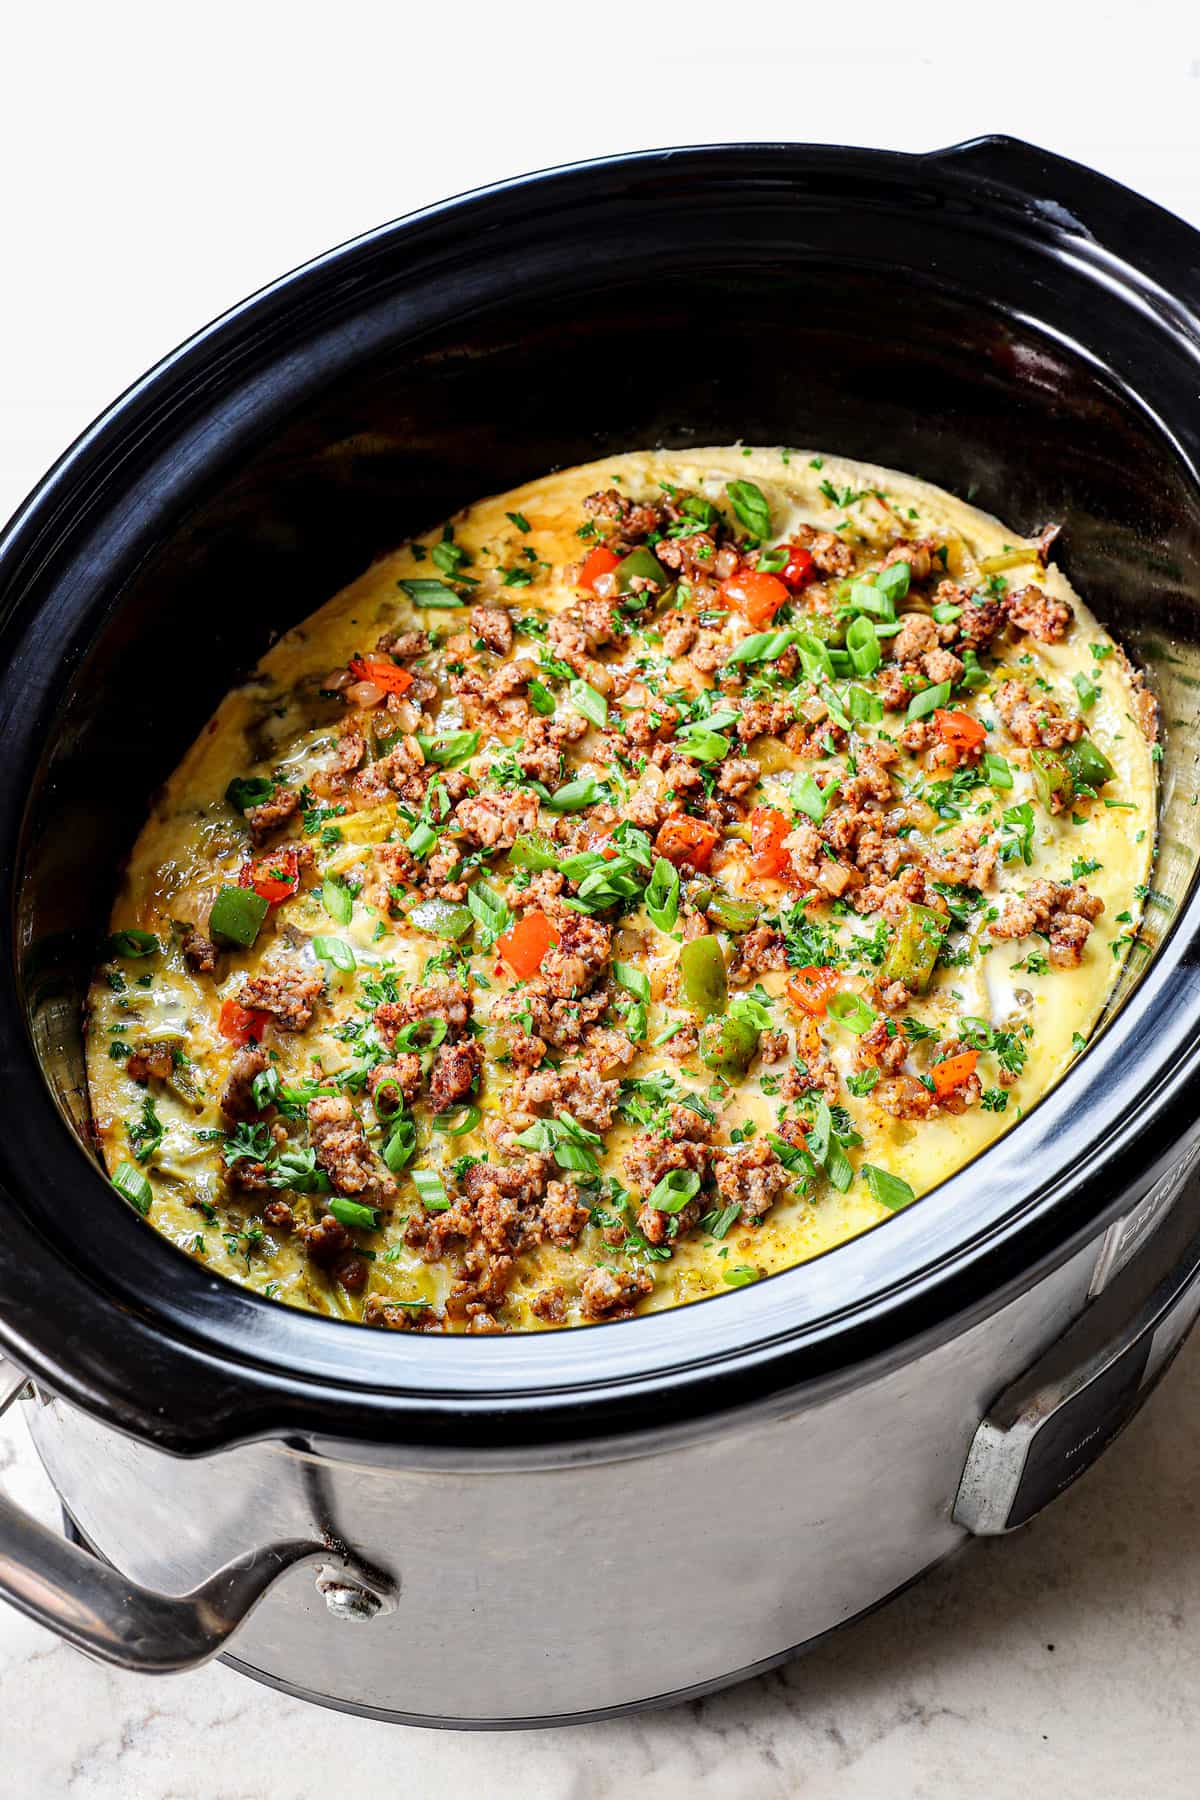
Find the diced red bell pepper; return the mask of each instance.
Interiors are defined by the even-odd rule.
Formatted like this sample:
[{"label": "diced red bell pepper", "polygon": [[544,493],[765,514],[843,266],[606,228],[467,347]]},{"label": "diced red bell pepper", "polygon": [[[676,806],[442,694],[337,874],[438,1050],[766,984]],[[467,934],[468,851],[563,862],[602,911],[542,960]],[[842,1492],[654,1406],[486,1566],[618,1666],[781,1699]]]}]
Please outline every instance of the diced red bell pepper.
[{"label": "diced red bell pepper", "polygon": [[931,1075],[936,1093],[941,1097],[945,1097],[965,1084],[973,1074],[978,1060],[978,1051],[969,1049],[946,1058],[932,1066]]},{"label": "diced red bell pepper", "polygon": [[622,559],[606,546],[598,545],[589,552],[580,569],[579,585],[594,590],[595,582],[598,577],[610,573],[616,569]]},{"label": "diced red bell pepper", "polygon": [[266,1012],[243,1008],[233,997],[223,1001],[218,1023],[218,1030],[222,1037],[238,1046],[260,1041],[271,1015]]},{"label": "diced red bell pepper", "polygon": [[505,933],[497,940],[497,949],[517,977],[526,980],[537,974],[549,949],[559,941],[559,935],[548,917],[538,909],[527,912]]},{"label": "diced red bell pepper", "polygon": [[751,814],[751,845],[754,854],[750,863],[750,871],[755,877],[780,879],[790,873],[792,867],[790,854],[784,846],[784,841],[792,830],[792,824],[786,815],[772,808],[758,807]]},{"label": "diced red bell pepper", "polygon": [[756,630],[766,626],[789,598],[788,588],[778,576],[765,572],[746,570],[731,576],[721,584],[721,592],[730,603]]},{"label": "diced red bell pepper", "polygon": [[244,888],[251,888],[262,898],[274,906],[291,897],[300,889],[299,859],[295,849],[284,849],[272,856],[256,863],[246,862],[239,875],[238,886]]},{"label": "diced red bell pepper", "polygon": [[965,712],[936,709],[933,714],[933,724],[940,739],[954,754],[957,759],[961,760],[973,757],[979,752],[986,738],[986,731],[981,722]]},{"label": "diced red bell pepper", "polygon": [[815,571],[814,559],[808,550],[798,545],[789,545],[787,561],[780,573],[781,578],[788,588],[794,592],[803,588],[813,579]]},{"label": "diced red bell pepper", "polygon": [[682,815],[674,815],[666,820],[659,829],[655,842],[656,852],[676,866],[686,862],[699,871],[707,868],[720,836],[715,828],[703,821]]},{"label": "diced red bell pepper", "polygon": [[787,980],[786,989],[791,1000],[804,1011],[815,1017],[824,1015],[830,998],[838,989],[840,979],[836,970],[827,966],[805,966],[794,971]]},{"label": "diced red bell pepper", "polygon": [[413,684],[413,675],[390,660],[365,658],[353,658],[348,665],[349,672],[357,682],[370,682],[387,694],[403,695]]}]

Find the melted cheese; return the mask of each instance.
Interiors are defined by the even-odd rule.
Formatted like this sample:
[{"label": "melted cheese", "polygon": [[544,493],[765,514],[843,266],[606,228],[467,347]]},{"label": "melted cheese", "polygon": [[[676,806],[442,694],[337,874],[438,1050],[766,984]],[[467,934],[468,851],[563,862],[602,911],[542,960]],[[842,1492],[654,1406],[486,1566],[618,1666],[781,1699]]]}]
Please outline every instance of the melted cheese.
[{"label": "melted cheese", "polygon": [[[336,926],[321,905],[320,875],[362,876],[372,846],[397,833],[395,801],[330,817],[303,841],[316,847],[318,881],[272,914],[252,951],[224,953],[214,979],[188,969],[174,922],[203,921],[219,888],[234,883],[247,853],[246,827],[222,798],[231,779],[255,770],[298,785],[326,764],[345,702],[322,696],[322,681],[385,631],[421,625],[443,635],[462,629],[465,613],[414,610],[398,582],[439,576],[431,557],[440,529],[387,556],[272,647],[249,682],[232,690],[163,789],[135,847],[111,925],[156,933],[164,950],[146,961],[118,958],[98,973],[90,998],[89,1074],[96,1127],[109,1170],[130,1157],[129,1125],[140,1118],[147,1092],[131,1078],[120,1046],[166,1039],[181,1052],[179,1080],[150,1088],[165,1135],[144,1165],[155,1195],[149,1223],[205,1266],[286,1303],[356,1318],[362,1306],[304,1257],[295,1239],[256,1224],[263,1197],[228,1192],[222,1162],[219,1098],[232,1053],[217,1027],[222,1001],[283,952],[316,967],[311,937],[334,934],[354,947],[356,972],[328,970],[329,998],[306,1033],[269,1036],[284,1085],[349,1069],[356,1051],[344,1028],[368,1021],[360,983],[385,964],[403,986],[418,982],[436,941],[359,903],[348,926]],[[1025,683],[1043,682],[1069,712],[1075,675],[1098,689],[1086,729],[1117,771],[1106,793],[1121,802],[1050,817],[1034,800],[1032,777],[1001,731],[990,739],[1013,763],[1012,791],[974,790],[967,805],[990,804],[995,825],[1003,808],[1034,801],[1032,861],[1001,863],[989,905],[1038,876],[1068,881],[1081,857],[1104,908],[1079,967],[1031,972],[1025,958],[1042,940],[988,942],[982,914],[973,914],[961,942],[976,952],[959,967],[942,967],[909,1013],[946,1038],[963,1015],[1018,1033],[1029,1055],[1014,1084],[1000,1091],[990,1052],[979,1063],[985,1088],[1008,1093],[1006,1106],[905,1122],[843,1089],[854,1068],[855,1035],[826,1022],[821,1031],[862,1141],[849,1158],[891,1171],[921,1195],[978,1154],[1056,1082],[1095,1025],[1135,936],[1155,839],[1155,765],[1136,722],[1127,664],[1060,572],[1037,565],[1035,548],[977,509],[904,475],[808,452],[733,448],[674,453],[642,452],[547,476],[465,510],[452,523],[479,585],[470,596],[552,616],[575,604],[584,496],[615,483],[630,497],[657,497],[662,483],[699,492],[729,511],[728,482],[754,481],[771,503],[772,540],[785,541],[800,523],[835,531],[866,554],[903,535],[944,544],[947,574],[970,581],[984,558],[1017,550],[1006,576],[1071,601],[1076,622],[1061,643],[1006,639],[1002,655]],[[656,1282],[646,1310],[728,1291],[732,1270],[765,1275],[822,1253],[890,1216],[859,1178],[843,1193],[826,1182],[778,1201],[758,1227],[735,1225],[721,1241],[697,1228],[650,1266]],[[680,945],[636,909],[618,923],[615,956],[646,970],[651,988],[648,1041],[627,1073],[644,1078],[662,1069],[703,1097],[713,1077],[693,1061],[681,1071],[659,1039],[682,1012],[671,985]],[[395,1218],[361,1240],[374,1251],[370,1290],[399,1301],[442,1303],[454,1270],[405,1246],[402,1219],[421,1205],[404,1174]],[[500,1318],[514,1328],[540,1327],[527,1302],[550,1282],[561,1283],[573,1323],[580,1269],[619,1257],[589,1225],[575,1248],[545,1244],[522,1255]],[[713,1096],[720,1142],[777,1126],[776,1084],[789,1059]],[[507,1072],[489,1065],[481,1086],[479,1128],[449,1141],[420,1125],[418,1164],[488,1153],[487,1123],[506,1107]],[[787,806],[795,762],[777,738],[759,738],[752,751],[763,773],[755,803]],[[483,1025],[507,978],[493,957],[477,957],[476,1017]],[[722,879],[769,909],[788,897],[750,879],[734,854]],[[620,1119],[605,1137],[601,1169],[618,1180],[634,1126]],[[926,807],[914,809],[913,850],[938,849],[942,821]],[[780,971],[761,976],[779,1026],[795,1026]],[[606,776],[598,734],[589,733],[572,759]],[[459,704],[443,687],[435,729],[460,728]],[[842,936],[869,933],[871,920],[842,921]],[[536,641],[520,638],[514,655],[536,653]],[[995,727],[985,693],[975,710]],[[484,744],[476,768],[503,749]]]}]

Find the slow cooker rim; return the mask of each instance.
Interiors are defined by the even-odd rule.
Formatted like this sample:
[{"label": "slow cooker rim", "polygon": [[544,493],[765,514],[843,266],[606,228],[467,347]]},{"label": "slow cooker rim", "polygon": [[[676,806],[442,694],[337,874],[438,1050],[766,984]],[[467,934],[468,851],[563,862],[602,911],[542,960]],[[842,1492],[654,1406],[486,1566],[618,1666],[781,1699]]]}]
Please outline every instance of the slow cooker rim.
[{"label": "slow cooker rim", "polygon": [[[12,587],[21,571],[21,564],[27,554],[31,553],[43,528],[51,524],[62,507],[70,505],[72,483],[79,485],[86,479],[88,459],[107,457],[112,453],[123,431],[141,428],[143,421],[132,419],[131,414],[152,403],[174,371],[188,372],[197,377],[195,366],[210,351],[218,360],[230,347],[224,340],[240,326],[246,325],[253,331],[263,326],[262,310],[271,311],[281,299],[285,301],[300,286],[316,283],[332,270],[340,268],[346,261],[393,240],[397,235],[435,225],[446,226],[449,221],[460,220],[464,209],[484,207],[498,197],[522,197],[535,187],[543,201],[550,186],[564,182],[574,184],[597,180],[602,182],[614,175],[660,173],[670,161],[678,168],[703,170],[732,160],[736,163],[749,159],[773,170],[779,167],[778,159],[782,157],[794,166],[797,158],[816,158],[818,166],[840,157],[849,159],[855,166],[870,170],[887,167],[893,170],[918,164],[940,163],[952,172],[965,166],[963,159],[987,160],[997,158],[1002,162],[1015,156],[1017,164],[1024,164],[1030,156],[1040,164],[1053,164],[1058,171],[1078,172],[1090,186],[1100,183],[1110,194],[1123,195],[1125,191],[1103,178],[1026,146],[1017,144],[1015,140],[982,139],[925,157],[915,158],[892,152],[875,152],[864,150],[843,150],[837,147],[780,145],[703,146],[685,151],[659,151],[596,159],[587,163],[549,170],[497,184],[464,196],[458,196],[399,221],[395,221],[335,249],[281,278],[240,304],[161,361],[155,368],[133,385],[81,436],[76,445],[66,452],[20,510],[0,543],[0,571],[8,570],[8,585]],[[123,1216],[123,1224],[133,1227],[144,1241],[153,1242],[155,1249],[169,1257],[176,1257],[201,1282],[220,1289],[222,1299],[237,1299],[257,1312],[271,1317],[265,1320],[260,1318],[247,1335],[248,1353],[239,1362],[212,1354],[212,1350],[193,1341],[171,1343],[172,1356],[183,1355],[195,1377],[216,1380],[219,1373],[222,1387],[230,1371],[240,1370],[246,1378],[241,1384],[236,1378],[229,1385],[229,1417],[222,1416],[219,1429],[221,1437],[229,1436],[231,1417],[240,1417],[242,1427],[254,1430],[270,1429],[271,1408],[261,1395],[261,1383],[265,1380],[269,1389],[279,1393],[283,1369],[289,1359],[285,1356],[283,1365],[276,1362],[283,1339],[293,1336],[300,1352],[291,1361],[291,1373],[287,1380],[292,1390],[291,1401],[285,1411],[295,1419],[298,1407],[311,1418],[327,1413],[332,1417],[340,1406],[349,1400],[361,1408],[365,1398],[373,1403],[372,1410],[401,1411],[432,1409],[442,1413],[441,1429],[462,1428],[475,1410],[467,1387],[453,1388],[443,1380],[431,1394],[422,1384],[410,1390],[388,1386],[381,1388],[375,1383],[363,1388],[356,1386],[338,1390],[337,1385],[311,1373],[311,1359],[303,1354],[303,1338],[313,1330],[328,1334],[330,1326],[338,1323],[290,1313],[229,1284],[203,1275],[191,1262],[162,1241],[147,1233],[139,1221]],[[77,1344],[72,1344],[68,1329],[65,1342],[53,1343],[54,1334],[46,1332],[44,1319],[40,1319],[27,1308],[12,1305],[14,1283],[21,1278],[20,1258],[13,1255],[13,1244],[0,1253],[0,1291],[5,1297],[5,1317],[0,1326],[0,1341],[7,1342],[25,1366],[34,1366],[37,1373],[61,1391],[75,1389],[81,1400],[94,1411],[111,1410],[116,1414],[115,1422],[128,1422],[139,1414],[136,1400],[131,1404],[128,1388],[123,1394],[113,1394],[109,1383],[103,1379],[113,1365],[123,1360],[117,1333],[110,1333],[102,1367],[92,1358],[92,1368],[82,1378],[78,1367],[72,1367],[72,1348],[77,1352]],[[1187,1107],[1187,1089],[1195,1089],[1200,1059],[1195,1020],[1195,983],[1188,980],[1179,952],[1184,920],[1197,913],[1200,904],[1194,893],[1187,906],[1181,909],[1169,937],[1164,943],[1153,966],[1110,1030],[1119,1029],[1125,1023],[1119,1036],[1128,1038],[1133,1020],[1130,1010],[1141,1001],[1141,1011],[1149,1007],[1157,992],[1165,988],[1169,974],[1174,973],[1182,984],[1176,988],[1177,1001],[1176,1014],[1180,1011],[1188,1013],[1191,1023],[1181,1042],[1178,1034],[1170,1040],[1170,1050],[1175,1059],[1171,1073],[1174,1078],[1169,1084],[1175,1091],[1161,1102],[1178,1118]],[[871,1298],[881,1314],[886,1314],[895,1323],[907,1318],[908,1326],[898,1337],[878,1329],[864,1331],[851,1329],[851,1321],[844,1318],[834,1322],[834,1334],[839,1337],[844,1351],[854,1342],[856,1357],[867,1354],[872,1345],[879,1351],[889,1339],[902,1353],[903,1345],[911,1335],[914,1315],[913,1302],[919,1297],[926,1301],[934,1289],[944,1297],[954,1295],[955,1299],[950,1311],[942,1316],[948,1329],[958,1328],[964,1315],[963,1309],[967,1304],[967,1289],[951,1278],[951,1263],[957,1264],[965,1253],[969,1264],[977,1259],[982,1267],[981,1247],[959,1242],[955,1256],[938,1265],[925,1264],[917,1273],[918,1286],[909,1286],[904,1297],[904,1304],[900,1304],[901,1297],[889,1290],[874,1293]],[[637,1343],[647,1345],[647,1355],[657,1322],[678,1320],[692,1314],[697,1325],[697,1336],[703,1338],[703,1328],[699,1324],[700,1316],[710,1314],[712,1302],[702,1302],[695,1306],[675,1312],[655,1315],[625,1324],[610,1325],[601,1332],[596,1327],[582,1333],[537,1335],[505,1341],[539,1347],[554,1343],[561,1353],[570,1339],[595,1341],[598,1337],[613,1339],[633,1333],[639,1334]],[[1007,1258],[1007,1282],[1018,1282],[1025,1277],[1036,1278],[1029,1270],[1045,1266],[1047,1256],[1058,1262],[1070,1252],[1068,1246],[1086,1232],[1099,1229],[1095,1213],[1085,1219],[1073,1218],[1074,1229],[1056,1235],[1053,1249],[1047,1237],[1030,1233],[1025,1254]],[[792,1376],[798,1374],[794,1354],[800,1334],[799,1330],[785,1334],[781,1344],[778,1335],[761,1340],[753,1339],[750,1345],[742,1344],[737,1351],[728,1351],[724,1373],[726,1377],[740,1364],[742,1377],[753,1379],[752,1370],[763,1373],[760,1360],[764,1357],[791,1365]],[[661,1388],[665,1382],[673,1386],[680,1382],[703,1385],[712,1374],[710,1346],[703,1346],[705,1353],[681,1364],[677,1362],[657,1367],[650,1371],[640,1370],[634,1385]],[[373,1358],[382,1362],[386,1358],[399,1367],[401,1359],[398,1353],[418,1345],[435,1352],[443,1352],[447,1342],[463,1342],[459,1340],[395,1339],[389,1334],[374,1334],[343,1326],[342,1333],[352,1329],[360,1339],[369,1337],[373,1344]],[[522,1402],[533,1401],[548,1415],[552,1409],[547,1404],[548,1395],[545,1387],[526,1380],[509,1390],[491,1389],[484,1395],[483,1404],[494,1412],[496,1408],[509,1413]],[[595,1398],[606,1388],[610,1394],[615,1391],[610,1381],[576,1379],[556,1391],[557,1401],[578,1413],[580,1422],[589,1411],[587,1400],[589,1393]],[[778,1283],[793,1282],[815,1268],[816,1264],[808,1264],[782,1273],[759,1285],[759,1289],[746,1291],[736,1296],[743,1322],[747,1322],[756,1296]],[[936,1197],[960,1186],[968,1174],[975,1173],[1018,1134],[1009,1134],[981,1159],[923,1200],[920,1211],[924,1212]],[[145,1334],[163,1350],[162,1332],[163,1322],[142,1295],[144,1317],[138,1319],[139,1335]],[[1132,1132],[1133,1143],[1126,1142],[1123,1150],[1113,1139],[1106,1153],[1111,1160],[1115,1158],[1128,1162],[1132,1149],[1146,1140],[1146,1122],[1150,1115],[1143,1112],[1139,1128]],[[1042,1185],[1037,1192],[1043,1196],[1040,1203],[1042,1209],[1059,1208],[1058,1217],[1063,1222],[1073,1219],[1070,1209],[1063,1204],[1067,1197],[1066,1191],[1049,1199],[1043,1197],[1046,1186],[1063,1188],[1062,1181]],[[32,1074],[41,1088],[44,1098],[49,1101],[40,1067],[29,1044],[22,1017],[20,1024],[28,1060],[34,1065],[25,1074]],[[11,983],[4,1000],[3,1035],[12,1044],[12,1018],[16,989]],[[151,1434],[181,1435],[164,1426],[161,1420],[147,1419],[144,1406],[137,1418],[138,1429],[150,1429]],[[25,1263],[26,1276],[32,1261],[44,1260],[44,1245],[31,1231],[24,1250],[30,1261]],[[993,1280],[991,1285],[976,1293],[975,1304],[989,1310],[997,1292],[995,1272],[999,1265],[993,1259]],[[1061,1095],[1063,1087],[1081,1078],[1076,1091],[1082,1087],[1082,1076],[1092,1052],[1090,1050],[1055,1092]],[[881,1235],[877,1231],[838,1249],[838,1258],[846,1258],[854,1249]],[[1020,1221],[1009,1220],[1009,1230],[1004,1236],[1021,1235],[1033,1221],[1023,1216]],[[474,1344],[468,1345],[476,1360],[494,1353],[496,1346],[491,1341],[481,1350]],[[98,1197],[110,1198],[108,1189],[97,1171],[92,1172]],[[61,1265],[55,1264],[49,1268],[49,1276],[61,1289],[63,1277]],[[805,1334],[815,1334],[821,1324],[830,1325],[828,1315],[824,1320],[810,1321],[804,1329]],[[1161,210],[1134,196],[1127,196],[1136,206],[1157,213]],[[710,1380],[709,1403],[727,1382]],[[90,1289],[87,1280],[81,1277],[78,1293],[80,1304],[88,1304],[82,1296]],[[1033,1264],[1029,1260],[1029,1247],[1036,1244],[1042,1253],[1040,1264],[1035,1253]],[[196,1427],[190,1434],[192,1442],[200,1442],[204,1435],[203,1427]],[[436,1364],[430,1359],[426,1379],[431,1381],[437,1372]],[[992,1232],[988,1240],[993,1250],[997,1249],[998,1233]],[[1165,1050],[1169,1035],[1163,1031],[1158,1041]],[[555,1429],[562,1429],[564,1421],[556,1411]],[[902,1220],[888,1222],[887,1231],[892,1232]],[[1039,1203],[1036,1198],[1030,1201],[1029,1211],[1037,1210]],[[878,1328],[884,1323],[881,1316],[869,1322]],[[90,1304],[94,1305],[97,1289],[92,1285]],[[731,1314],[735,1296],[728,1296],[728,1309]],[[300,1332],[290,1332],[285,1328],[296,1325],[301,1327]],[[1027,1132],[1030,1120],[1021,1125],[1021,1134]],[[133,1323],[127,1312],[123,1317],[127,1326]],[[69,1177],[64,1156],[60,1165]],[[1188,228],[1171,221],[1181,230],[1187,232]],[[172,1321],[166,1320],[168,1337]],[[255,1367],[257,1356],[265,1359]],[[646,1360],[640,1356],[633,1359],[637,1363]],[[1112,1031],[1099,1041],[1106,1042]],[[840,1367],[842,1358],[833,1358]],[[110,1325],[116,1322],[115,1316],[109,1319]],[[587,1359],[577,1356],[581,1364]],[[966,1270],[958,1270],[959,1278]],[[1053,1095],[1043,1105],[1049,1105]],[[1040,1108],[1030,1118],[1036,1118]],[[443,1355],[443,1375],[446,1369]]]}]

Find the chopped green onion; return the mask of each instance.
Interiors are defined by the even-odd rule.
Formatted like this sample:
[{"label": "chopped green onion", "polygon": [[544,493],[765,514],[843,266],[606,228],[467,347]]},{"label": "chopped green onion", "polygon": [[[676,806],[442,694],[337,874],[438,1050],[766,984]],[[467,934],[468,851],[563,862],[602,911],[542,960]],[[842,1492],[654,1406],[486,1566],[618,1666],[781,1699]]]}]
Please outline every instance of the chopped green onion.
[{"label": "chopped green onion", "polygon": [[734,1287],[749,1285],[757,1281],[760,1277],[761,1271],[755,1267],[748,1265],[739,1265],[734,1267],[724,1269],[722,1278],[725,1284]]},{"label": "chopped green onion", "polygon": [[598,690],[582,679],[573,679],[569,685],[568,692],[571,703],[576,710],[598,727],[603,728],[608,722],[608,706],[606,698]]},{"label": "chopped green onion", "polygon": [[759,487],[752,481],[734,481],[727,483],[727,491],[737,518],[756,539],[765,539],[770,533],[770,509],[766,498]]},{"label": "chopped green onion", "polygon": [[321,893],[322,905],[327,913],[337,924],[346,925],[350,923],[353,911],[353,897],[343,883],[333,876],[327,876],[323,883]]},{"label": "chopped green onion", "polygon": [[646,1002],[650,1001],[651,994],[649,978],[644,971],[631,965],[617,961],[612,964],[612,972],[617,984],[639,1000]]},{"label": "chopped green onion", "polygon": [[855,685],[851,685],[847,690],[847,710],[851,720],[866,723],[877,723],[882,721],[884,709],[881,697]]},{"label": "chopped green onion", "polygon": [[128,928],[112,934],[106,944],[106,955],[127,958],[143,958],[157,953],[160,949],[160,942],[156,935],[137,928]]},{"label": "chopped green onion", "polygon": [[850,582],[846,603],[853,611],[869,615],[889,623],[895,621],[895,606],[893,597],[880,586],[863,581]]},{"label": "chopped green onion", "polygon": [[960,606],[950,603],[940,603],[932,608],[932,617],[936,623],[943,624],[953,623],[961,616],[964,609]]},{"label": "chopped green onion", "polygon": [[341,939],[336,937],[317,935],[312,940],[312,948],[316,956],[343,972],[353,972],[357,966],[355,954],[351,946]]},{"label": "chopped green onion", "polygon": [[438,833],[425,821],[419,821],[406,841],[405,847],[414,858],[423,859],[436,846]]},{"label": "chopped green onion", "polygon": [[736,646],[724,666],[759,661],[770,662],[778,659],[788,647],[795,643],[800,634],[792,629],[780,629],[752,634],[742,639]]},{"label": "chopped green onion", "polygon": [[856,1035],[861,1035],[871,1028],[877,1016],[873,1010],[859,995],[846,991],[842,991],[833,995],[828,1001],[827,1012],[835,1021]]},{"label": "chopped green onion", "polygon": [[398,585],[417,606],[426,609],[445,609],[465,606],[463,598],[452,589],[439,580],[419,578],[399,581]]},{"label": "chopped green onion", "polygon": [[276,783],[265,777],[236,777],[229,783],[224,796],[227,803],[240,813],[244,813],[250,808],[268,800],[275,791]]},{"label": "chopped green onion", "polygon": [[910,702],[906,714],[906,722],[911,723],[946,705],[950,698],[951,684],[948,680],[929,687],[916,694]]},{"label": "chopped green onion", "polygon": [[506,512],[506,517],[523,533],[529,533],[532,529],[529,522],[522,512]]},{"label": "chopped green onion", "polygon": [[1101,690],[1081,672],[1077,672],[1071,678],[1082,709],[1089,710],[1093,707]]},{"label": "chopped green onion", "polygon": [[847,632],[846,645],[856,673],[864,677],[869,676],[883,659],[878,638],[871,620],[862,614],[852,620]]},{"label": "chopped green onion", "polygon": [[648,1196],[647,1204],[655,1210],[671,1214],[678,1214],[698,1192],[701,1184],[700,1176],[695,1170],[672,1169],[661,1178]]},{"label": "chopped green onion", "polygon": [[874,587],[895,605],[907,597],[911,581],[911,564],[901,559],[882,569],[875,578]]},{"label": "chopped green onion", "polygon": [[440,1176],[434,1171],[426,1169],[414,1169],[411,1177],[419,1197],[427,1211],[444,1211],[449,1210],[451,1203]]},{"label": "chopped green onion", "polygon": [[466,901],[468,909],[479,927],[479,949],[486,953],[507,930],[513,921],[513,915],[505,901],[486,884],[479,880],[468,890]]},{"label": "chopped green onion", "polygon": [[471,1102],[434,1116],[431,1122],[433,1130],[452,1136],[461,1136],[473,1130],[480,1122],[482,1116],[480,1108]]},{"label": "chopped green onion", "polygon": [[656,861],[645,894],[644,903],[648,915],[655,926],[664,931],[672,930],[678,918],[680,883],[679,871],[665,858],[659,857]]},{"label": "chopped green onion", "polygon": [[805,674],[811,679],[832,678],[834,671],[827,645],[812,631],[795,632],[795,641],[800,654]]},{"label": "chopped green onion", "polygon": [[872,1197],[890,1210],[897,1211],[906,1207],[917,1198],[911,1186],[901,1178],[877,1166],[863,1163],[860,1168]]},{"label": "chopped green onion", "polygon": [[147,1177],[129,1161],[121,1161],[111,1179],[111,1184],[143,1217],[148,1214],[153,1200],[153,1190]]},{"label": "chopped green onion", "polygon": [[577,812],[595,804],[603,798],[603,788],[594,776],[583,776],[565,784],[544,800],[543,804],[552,811],[563,813]]},{"label": "chopped green onion", "polygon": [[[383,1161],[391,1173],[398,1174],[406,1167],[416,1150],[416,1128],[412,1118],[402,1113],[391,1125],[390,1134],[382,1150]],[[378,1105],[379,1089],[375,1099]]]},{"label": "chopped green onion", "polygon": [[469,759],[478,749],[481,733],[477,730],[450,733],[436,737],[418,734],[417,741],[427,762],[431,762],[443,767],[453,767]]},{"label": "chopped green onion", "polygon": [[457,576],[462,566],[470,560],[465,550],[450,539],[445,539],[433,546],[431,557],[434,564],[452,578]]},{"label": "chopped green onion", "polygon": [[1010,790],[1013,786],[1013,778],[1011,766],[1003,755],[992,752],[985,752],[982,761],[987,785],[997,790]]},{"label": "chopped green onion", "polygon": [[377,1210],[340,1197],[335,1197],[325,1203],[330,1214],[341,1224],[367,1230],[378,1229],[379,1215]]},{"label": "chopped green onion", "polygon": [[823,790],[809,771],[796,774],[791,789],[792,804],[818,824],[822,822],[833,797],[841,784],[835,781]]}]

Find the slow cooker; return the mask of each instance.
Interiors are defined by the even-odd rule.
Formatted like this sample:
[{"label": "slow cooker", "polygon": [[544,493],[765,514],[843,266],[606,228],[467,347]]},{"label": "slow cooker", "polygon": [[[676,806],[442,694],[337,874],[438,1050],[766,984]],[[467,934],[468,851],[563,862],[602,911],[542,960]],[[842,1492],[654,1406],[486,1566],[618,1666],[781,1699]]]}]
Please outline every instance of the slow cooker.
[{"label": "slow cooker", "polygon": [[[71,1531],[59,1537],[0,1501],[0,1593],[84,1651],[145,1673],[186,1668],[214,1655],[289,1692],[381,1718],[458,1725],[536,1725],[692,1696],[767,1666],[876,1605],[976,1534],[1016,1529],[1089,1466],[1152,1388],[1200,1308],[1200,1209],[1187,1176],[1200,1151],[1200,901],[1195,894],[1200,746],[1200,235],[1107,179],[1021,143],[991,137],[925,156],[776,144],[652,152],[543,173],[431,208],[332,252],[237,307],[136,383],[55,466],[0,539],[0,864],[10,889],[0,1014],[0,1345]],[[737,440],[819,446],[913,471],[1029,530],[1061,521],[1058,553],[1073,582],[1143,664],[1164,708],[1161,847],[1145,927],[1102,1030],[1055,1090],[991,1150],[906,1212],[834,1252],[736,1293],[641,1319],[561,1333],[455,1338],[381,1332],[298,1313],[211,1276],[142,1223],[103,1177],[90,1142],[80,1005],[119,869],[151,795],[222,694],[278,634],[403,537],[477,496],[622,448]]]}]

